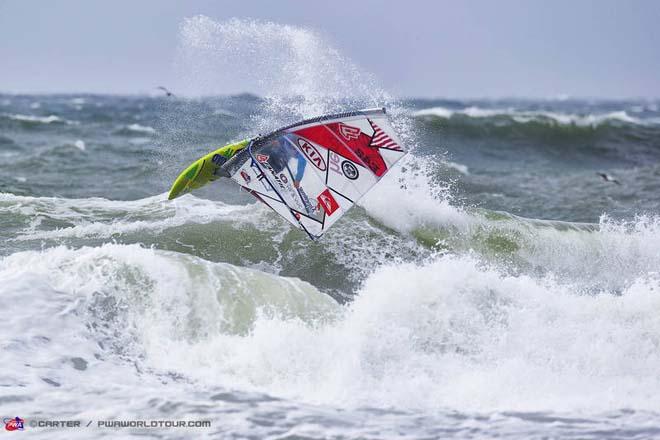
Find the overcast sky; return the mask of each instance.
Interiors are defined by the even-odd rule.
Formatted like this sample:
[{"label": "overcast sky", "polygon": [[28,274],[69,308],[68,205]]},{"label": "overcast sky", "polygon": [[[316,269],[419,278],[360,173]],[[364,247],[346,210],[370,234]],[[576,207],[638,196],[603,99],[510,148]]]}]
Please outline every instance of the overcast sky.
[{"label": "overcast sky", "polygon": [[[321,34],[325,40],[363,69],[373,74],[387,91],[400,96],[441,97],[552,97],[563,95],[582,97],[660,97],[660,1],[576,0],[508,0],[426,1],[404,0],[260,1],[78,0],[66,1],[0,0],[0,92],[66,92],[133,93],[152,92],[156,84],[176,85],[178,80],[174,62],[180,26],[184,18],[202,14],[220,22],[234,17],[259,19],[309,28]],[[232,84],[224,93],[250,92],[250,85]]]}]

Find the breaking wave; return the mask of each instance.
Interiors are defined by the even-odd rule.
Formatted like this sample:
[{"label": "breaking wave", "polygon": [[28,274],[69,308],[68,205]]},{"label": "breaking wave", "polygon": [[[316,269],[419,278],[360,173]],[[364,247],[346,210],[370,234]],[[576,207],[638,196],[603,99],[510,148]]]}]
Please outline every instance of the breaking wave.
[{"label": "breaking wave", "polygon": [[660,125],[660,118],[642,118],[631,116],[626,110],[615,111],[607,113],[593,114],[562,113],[554,111],[505,109],[499,108],[483,108],[473,106],[460,109],[453,109],[445,107],[435,107],[414,111],[413,116],[420,118],[456,119],[465,118],[491,119],[494,123],[498,121],[503,122],[509,121],[522,124],[533,123],[539,123],[551,125],[574,125],[580,127],[595,127],[606,124],[617,123],[644,125]]},{"label": "breaking wave", "polygon": [[[105,356],[127,357],[153,373],[183,374],[197,383],[259,391],[304,402],[357,407],[367,405],[405,409],[514,410],[602,410],[624,407],[653,410],[660,404],[660,380],[658,376],[660,329],[656,311],[660,306],[660,277],[652,272],[629,280],[623,291],[585,295],[550,276],[511,275],[469,256],[437,256],[422,264],[385,264],[368,276],[354,302],[342,307],[307,283],[186,255],[131,245],[108,244],[94,248],[71,249],[62,247],[16,253],[0,261],[0,279],[9,289],[8,301],[18,290],[17,280],[31,280],[32,290],[58,304],[69,304],[67,313],[85,317],[88,327],[84,337],[101,342]],[[66,314],[45,314],[28,336],[57,324]],[[92,360],[93,352],[80,355]],[[19,313],[9,319],[21,319]]]},{"label": "breaking wave", "polygon": [[[442,414],[469,436],[489,432],[492,420],[519,432],[529,427],[515,418],[518,410],[533,420],[533,435],[563,422],[555,415],[570,412],[577,430],[599,432],[601,410],[617,416],[631,410],[643,431],[660,405],[660,323],[657,311],[660,306],[660,217],[626,212],[628,221],[602,217],[594,224],[531,219],[469,206],[454,199],[452,183],[436,178],[439,167],[454,169],[467,179],[485,176],[477,161],[444,158],[444,139],[431,129],[428,157],[408,156],[318,242],[313,242],[269,210],[218,182],[210,192],[166,202],[160,185],[194,157],[230,136],[253,135],[297,119],[354,106],[394,106],[391,116],[406,145],[418,149],[415,132],[439,127],[491,138],[499,130],[538,150],[547,133],[614,133],[622,151],[631,147],[627,139],[658,139],[648,108],[588,111],[556,105],[553,111],[516,108],[493,109],[468,102],[410,115],[313,31],[298,27],[246,20],[215,21],[198,16],[182,23],[180,61],[192,92],[214,93],[209,84],[263,78],[262,97],[244,96],[226,99],[158,101],[166,113],[162,126],[144,114],[155,102],[91,97],[65,105],[86,105],[74,115],[90,133],[78,133],[61,123],[21,122],[64,132],[58,145],[83,137],[95,151],[109,134],[120,134],[103,148],[106,155],[84,154],[96,168],[62,171],[60,155],[47,169],[59,177],[39,187],[24,178],[22,195],[0,193],[0,283],[3,295],[3,362],[10,366],[2,377],[13,393],[0,403],[10,403],[13,411],[65,407],[72,418],[94,419],[102,404],[112,416],[128,413],[156,419],[208,410],[219,422],[218,436],[227,425],[260,437],[299,435],[302,431],[272,431],[273,423],[321,426],[321,437],[352,422],[350,437],[444,437],[436,432],[421,436],[419,425],[440,425],[428,415]],[[85,186],[104,180],[95,172],[106,169],[121,182],[150,181],[142,194],[121,186],[107,198],[88,197],[97,187],[68,188],[74,175]],[[134,145],[137,138],[159,141],[169,133],[173,137],[158,144],[183,155],[171,161],[176,170],[164,173],[152,148]],[[510,142],[501,142],[504,163],[521,158]],[[366,434],[354,427],[372,416],[379,428]],[[406,434],[392,418],[406,412]],[[52,181],[56,197],[38,197]],[[655,169],[645,171],[651,192]],[[348,88],[360,98],[342,101]],[[123,160],[152,168],[136,170]],[[202,199],[220,194],[223,202]],[[489,426],[474,434],[475,423]],[[44,96],[42,109],[54,105]],[[114,195],[138,200],[109,200]]]},{"label": "breaking wave", "polygon": [[22,122],[28,124],[75,124],[78,122],[63,119],[58,116],[54,115],[45,116],[41,116],[18,114],[4,114],[0,116],[12,121]]},{"label": "breaking wave", "polygon": [[116,131],[117,134],[124,135],[152,135],[156,134],[156,130],[150,126],[146,126],[135,123],[127,125]]}]

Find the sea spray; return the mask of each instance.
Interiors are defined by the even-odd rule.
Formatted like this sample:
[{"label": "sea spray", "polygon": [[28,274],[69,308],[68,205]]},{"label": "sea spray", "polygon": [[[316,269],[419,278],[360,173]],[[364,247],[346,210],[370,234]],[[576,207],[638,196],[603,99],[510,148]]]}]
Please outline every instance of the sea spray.
[{"label": "sea spray", "polygon": [[222,22],[218,22],[206,16],[197,16],[186,20],[182,23],[178,66],[189,94],[204,95],[230,91],[239,92],[247,90],[255,91],[266,102],[259,115],[253,119],[255,129],[263,132],[296,120],[358,107],[379,107],[392,102],[392,98],[377,86],[374,78],[360,69],[331,46],[316,31],[293,25],[282,25],[267,21],[234,19]]},{"label": "sea spray", "polygon": [[29,274],[38,289],[55,289],[62,305],[72,301],[69,311],[91,323],[85,337],[103,341],[105,354],[136,359],[142,368],[172,371],[204,384],[238,386],[304,402],[357,407],[366,405],[413,410],[441,410],[449,407],[460,411],[537,410],[602,410],[622,406],[651,410],[657,406],[660,383],[656,373],[660,327],[655,311],[660,305],[660,278],[652,273],[638,278],[619,294],[580,295],[551,277],[509,276],[471,257],[442,256],[422,264],[384,265],[367,279],[354,303],[341,308],[309,285],[223,265],[212,265],[198,259],[131,246],[110,245],[76,250],[62,248],[16,254],[0,262],[0,276],[6,283]]},{"label": "sea spray", "polygon": [[[63,417],[92,420],[183,418],[202,413],[213,420],[213,436],[380,438],[518,437],[523,438],[653,437],[658,435],[659,259],[658,139],[656,102],[489,101],[392,100],[315,32],[300,27],[249,21],[221,22],[200,18],[182,24],[183,31],[198,19],[201,43],[189,45],[183,33],[179,52],[189,87],[201,96],[151,97],[86,96],[75,104],[70,96],[4,96],[0,161],[0,291],[3,301],[3,355],[1,412],[26,417]],[[222,181],[172,203],[163,199],[173,177],[195,158],[224,143],[322,112],[385,105],[406,146],[414,152],[319,242],[312,242],[232,185]],[[217,53],[237,61],[235,70],[251,88],[259,80],[254,61],[262,46],[283,63],[263,64],[261,95],[214,96],[226,69]],[[413,116],[415,110],[440,106],[459,113],[445,117]],[[469,173],[447,177],[449,160],[469,167]],[[601,182],[596,170],[615,175],[623,185]],[[317,67],[304,65],[309,58],[333,75],[320,82]],[[122,131],[133,124],[155,128],[151,134]],[[508,114],[478,115],[478,109],[512,109]],[[73,438],[76,432],[48,432],[49,438]],[[86,152],[69,146],[74,139],[85,139]],[[200,436],[199,432],[176,431],[162,436]],[[29,115],[29,120],[13,119],[7,115]],[[44,122],[52,114],[62,121]]]}]

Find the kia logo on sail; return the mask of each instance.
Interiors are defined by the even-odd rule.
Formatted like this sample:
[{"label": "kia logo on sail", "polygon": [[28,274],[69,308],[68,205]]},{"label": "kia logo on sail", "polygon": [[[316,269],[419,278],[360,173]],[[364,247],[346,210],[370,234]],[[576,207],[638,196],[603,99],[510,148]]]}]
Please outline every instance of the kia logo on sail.
[{"label": "kia logo on sail", "polygon": [[326,170],[326,164],[322,156],[314,146],[304,139],[300,138],[297,141],[299,146],[301,150],[309,160],[312,164],[313,163],[319,170],[324,171]]}]

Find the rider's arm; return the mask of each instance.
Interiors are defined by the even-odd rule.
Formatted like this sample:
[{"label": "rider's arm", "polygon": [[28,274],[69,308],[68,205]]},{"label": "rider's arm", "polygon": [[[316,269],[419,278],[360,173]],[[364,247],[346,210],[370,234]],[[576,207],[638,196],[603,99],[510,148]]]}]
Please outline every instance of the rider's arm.
[{"label": "rider's arm", "polygon": [[304,174],[305,169],[306,165],[306,160],[300,153],[296,151],[297,167],[296,174],[294,178],[295,182],[299,182],[301,181]]}]

